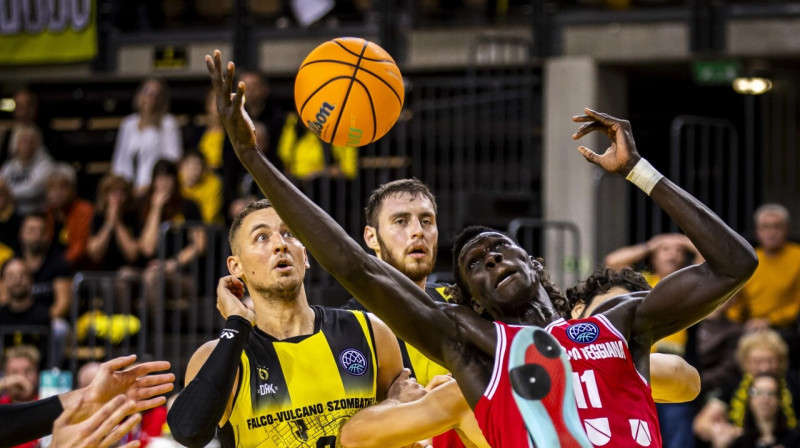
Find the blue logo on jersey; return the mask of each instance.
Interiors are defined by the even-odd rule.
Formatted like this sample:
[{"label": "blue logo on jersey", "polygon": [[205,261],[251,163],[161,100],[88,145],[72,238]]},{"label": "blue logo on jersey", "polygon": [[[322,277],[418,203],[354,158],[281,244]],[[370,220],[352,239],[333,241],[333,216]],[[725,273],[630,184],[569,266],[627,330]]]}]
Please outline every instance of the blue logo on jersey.
[{"label": "blue logo on jersey", "polygon": [[341,364],[348,373],[355,376],[361,376],[367,371],[367,361],[365,356],[358,350],[350,348],[343,351],[340,356]]},{"label": "blue logo on jersey", "polygon": [[570,340],[577,343],[588,344],[593,342],[599,337],[599,329],[596,324],[589,322],[579,323],[571,325],[567,328],[566,333]]}]

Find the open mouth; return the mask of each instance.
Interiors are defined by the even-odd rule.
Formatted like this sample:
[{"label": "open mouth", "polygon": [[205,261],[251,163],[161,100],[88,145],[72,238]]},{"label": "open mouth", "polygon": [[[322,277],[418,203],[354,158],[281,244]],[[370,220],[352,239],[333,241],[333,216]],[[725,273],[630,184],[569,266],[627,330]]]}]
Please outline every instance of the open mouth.
[{"label": "open mouth", "polygon": [[279,270],[286,270],[292,268],[292,264],[287,260],[283,259],[281,260],[280,260],[275,264],[274,269]]},{"label": "open mouth", "polygon": [[498,276],[497,281],[495,288],[495,289],[499,288],[511,278],[518,271],[511,269],[510,269],[503,272]]},{"label": "open mouth", "polygon": [[422,258],[426,256],[427,255],[427,251],[425,248],[421,247],[415,247],[408,251],[408,255],[412,257],[413,258]]}]

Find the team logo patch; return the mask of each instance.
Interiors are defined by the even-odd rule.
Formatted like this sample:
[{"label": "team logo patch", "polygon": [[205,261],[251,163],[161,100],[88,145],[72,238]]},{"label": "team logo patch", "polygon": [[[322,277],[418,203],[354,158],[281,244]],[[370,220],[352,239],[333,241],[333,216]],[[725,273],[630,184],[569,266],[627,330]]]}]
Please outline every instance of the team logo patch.
[{"label": "team logo patch", "polygon": [[350,348],[343,351],[340,356],[340,361],[345,370],[350,374],[356,376],[361,376],[367,371],[367,361],[365,356],[358,350]]},{"label": "team logo patch", "polygon": [[594,342],[599,337],[599,329],[596,324],[589,322],[579,323],[568,326],[566,331],[567,335],[573,342],[585,344]]}]

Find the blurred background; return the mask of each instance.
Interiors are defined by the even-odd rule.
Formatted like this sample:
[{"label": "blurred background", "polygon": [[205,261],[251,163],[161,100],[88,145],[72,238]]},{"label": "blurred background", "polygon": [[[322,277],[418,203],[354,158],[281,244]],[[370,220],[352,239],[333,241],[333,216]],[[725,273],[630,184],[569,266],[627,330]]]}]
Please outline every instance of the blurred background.
[{"label": "blurred background", "polygon": [[[749,240],[757,245],[753,213],[763,203],[781,203],[793,216],[799,216],[798,79],[800,52],[800,2],[773,0],[148,0],[130,3],[107,0],[3,1],[0,11],[0,163],[13,165],[1,174],[12,191],[3,204],[16,203],[16,214],[44,213],[43,242],[68,248],[75,244],[77,199],[83,201],[83,248],[67,254],[63,269],[34,281],[51,294],[50,304],[62,304],[58,315],[77,336],[67,339],[68,348],[43,347],[58,354],[52,363],[72,366],[117,352],[135,351],[180,361],[218,329],[213,293],[216,280],[225,273],[226,221],[256,190],[224,145],[219,123],[206,99],[210,88],[203,57],[216,49],[237,63],[239,76],[251,76],[247,96],[260,123],[261,146],[301,188],[361,242],[364,202],[369,192],[386,181],[413,176],[427,183],[439,199],[439,261],[431,279],[449,281],[450,240],[467,224],[485,224],[507,231],[532,253],[543,256],[559,287],[569,287],[601,265],[607,253],[679,230],[647,197],[622,179],[608,176],[584,161],[570,137],[577,128],[569,119],[587,107],[630,119],[639,150],[660,171],[694,194]],[[294,115],[293,77],[308,52],[326,40],[345,36],[361,37],[378,43],[393,56],[405,77],[405,107],[395,127],[380,142],[358,149],[304,142],[305,130]],[[349,296],[319,268],[307,275],[310,302],[337,306]],[[26,224],[3,224],[4,259],[30,252],[19,232]],[[127,257],[125,232],[112,230],[121,221],[132,240],[147,239],[147,253]],[[32,170],[63,167],[65,181],[58,185],[47,174],[33,180]],[[31,150],[20,160],[19,135],[33,128]],[[109,256],[98,238],[105,227],[117,252]],[[602,152],[604,136],[590,136],[581,143]],[[787,221],[788,239],[800,237],[800,223]],[[160,130],[156,138],[142,131],[148,123]],[[53,192],[70,190],[65,200]],[[147,219],[156,208],[160,217]]]}]

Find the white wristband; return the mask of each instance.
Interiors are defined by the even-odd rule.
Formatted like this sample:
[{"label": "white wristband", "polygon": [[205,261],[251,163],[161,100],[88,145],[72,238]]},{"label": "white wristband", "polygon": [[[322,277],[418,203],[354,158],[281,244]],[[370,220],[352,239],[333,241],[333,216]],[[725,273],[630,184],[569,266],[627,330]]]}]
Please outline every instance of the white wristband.
[{"label": "white wristband", "polygon": [[641,158],[625,178],[645,192],[648,196],[655,186],[663,177],[646,159]]}]

